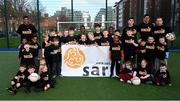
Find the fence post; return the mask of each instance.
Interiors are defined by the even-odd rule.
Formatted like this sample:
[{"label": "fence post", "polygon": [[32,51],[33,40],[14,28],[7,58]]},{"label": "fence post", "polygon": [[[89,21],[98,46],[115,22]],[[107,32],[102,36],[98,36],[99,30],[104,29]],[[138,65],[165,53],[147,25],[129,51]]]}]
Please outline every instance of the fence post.
[{"label": "fence post", "polygon": [[71,0],[71,19],[72,23],[74,20],[74,16],[73,13],[74,15],[73,6],[73,0]]},{"label": "fence post", "polygon": [[40,15],[39,4],[39,0],[37,0],[37,22],[38,32],[38,36],[40,44],[41,44],[41,38],[40,25]]},{"label": "fence post", "polygon": [[[175,18],[176,10],[176,0],[173,0],[171,1],[172,5],[171,3],[172,8],[171,6],[172,10],[171,8],[172,14],[170,15],[172,15],[171,19],[172,23],[172,30],[175,31],[175,27],[176,21],[175,23],[176,16]],[[173,48],[174,46],[173,41],[171,41],[171,46],[169,47]]]},{"label": "fence post", "polygon": [[6,37],[7,41],[6,39],[7,43],[7,48],[11,48],[9,46],[9,38],[8,25],[8,21],[7,8],[7,0],[4,0],[4,13],[5,27],[4,26]]},{"label": "fence post", "polygon": [[[107,22],[108,20],[108,0],[105,0],[106,13],[104,14],[106,14],[105,17],[105,21]],[[107,23],[105,25],[105,29],[107,29]]]}]

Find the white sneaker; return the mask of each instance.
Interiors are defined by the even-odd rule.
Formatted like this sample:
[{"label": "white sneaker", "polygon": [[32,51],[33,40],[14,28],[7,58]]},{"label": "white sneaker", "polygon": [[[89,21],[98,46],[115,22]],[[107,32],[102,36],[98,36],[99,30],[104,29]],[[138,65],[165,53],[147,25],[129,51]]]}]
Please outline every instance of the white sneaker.
[{"label": "white sneaker", "polygon": [[122,82],[125,80],[121,79],[119,80]]},{"label": "white sneaker", "polygon": [[127,80],[127,83],[131,84],[132,83],[131,80]]},{"label": "white sneaker", "polygon": [[114,75],[112,76],[114,77],[118,77],[120,76]]}]

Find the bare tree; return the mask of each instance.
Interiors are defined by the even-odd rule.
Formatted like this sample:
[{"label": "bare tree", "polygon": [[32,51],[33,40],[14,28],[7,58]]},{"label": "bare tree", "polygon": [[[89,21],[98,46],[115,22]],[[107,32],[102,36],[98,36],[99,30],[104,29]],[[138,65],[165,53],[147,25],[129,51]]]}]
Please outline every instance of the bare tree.
[{"label": "bare tree", "polygon": [[[6,5],[8,9],[7,11],[8,13],[8,17],[9,21],[13,19],[15,22],[14,21],[15,25],[18,25],[22,23],[22,19],[24,15],[26,15],[30,16],[31,19],[33,24],[36,24],[37,16],[37,0],[7,0],[7,5]],[[4,4],[4,0],[0,0],[0,16],[1,18],[5,17],[3,15]],[[45,9],[41,4],[40,2],[40,11],[41,15],[42,13]]]}]

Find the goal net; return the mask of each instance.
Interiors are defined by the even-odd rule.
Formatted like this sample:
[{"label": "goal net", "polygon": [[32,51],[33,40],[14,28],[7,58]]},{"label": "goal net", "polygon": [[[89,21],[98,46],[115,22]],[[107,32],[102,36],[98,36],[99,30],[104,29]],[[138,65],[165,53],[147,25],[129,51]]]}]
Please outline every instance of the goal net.
[{"label": "goal net", "polygon": [[84,25],[86,30],[89,31],[93,31],[94,29],[94,25],[98,23],[99,24],[101,24],[101,29],[105,29],[109,27],[110,27],[110,26],[115,28],[116,26],[116,21],[106,21],[102,22],[57,22],[57,31],[63,31],[68,28],[70,27],[74,27],[76,29],[74,30],[79,30],[81,25]]}]

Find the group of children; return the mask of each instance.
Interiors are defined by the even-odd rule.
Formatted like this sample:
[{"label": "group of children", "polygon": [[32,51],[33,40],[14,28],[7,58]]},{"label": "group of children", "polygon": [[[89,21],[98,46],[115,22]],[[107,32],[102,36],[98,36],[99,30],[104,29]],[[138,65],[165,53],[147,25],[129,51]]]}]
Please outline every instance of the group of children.
[{"label": "group of children", "polygon": [[[122,35],[118,36],[114,36],[113,39],[112,43],[110,45],[110,53],[112,62],[111,63],[111,72],[110,77],[114,76],[113,75],[114,66],[116,65],[116,72],[115,76],[119,77],[120,81],[124,81],[128,83],[132,83],[133,78],[138,77],[140,78],[142,84],[143,83],[159,85],[167,85],[171,86],[171,82],[169,73],[167,69],[167,60],[169,55],[168,48],[168,40],[171,41],[175,40],[175,36],[171,38],[166,38],[167,34],[172,33],[172,32],[169,27],[168,27],[163,24],[163,19],[159,17],[158,19],[157,17],[155,24],[150,23],[150,19],[149,15],[144,15],[143,23],[138,25],[138,26],[134,25],[134,18],[129,18],[128,22],[128,26],[124,28]],[[140,34],[138,38],[137,32]]]},{"label": "group of children", "polygon": [[[58,32],[56,35],[55,31],[51,31],[50,34],[43,34],[43,41],[42,46],[38,43],[36,35],[32,36],[30,42],[25,38],[21,39],[21,43],[19,47],[19,54],[20,66],[18,72],[11,82],[11,87],[7,90],[14,92],[20,87],[25,85],[28,91],[30,91],[31,86],[42,88],[46,90],[52,86],[54,86],[52,82],[51,78],[56,78],[57,76],[61,76],[61,45],[68,44],[90,45],[101,46],[110,46],[110,54],[111,64],[110,77],[115,76],[119,77],[121,81],[125,81],[131,84],[131,79],[136,76],[140,78],[142,83],[154,83],[157,85],[162,85],[166,84],[171,85],[169,73],[167,70],[168,47],[166,36],[167,33],[172,33],[169,27],[166,27],[163,23],[163,18],[157,18],[155,24],[150,23],[150,19],[149,15],[144,15],[143,23],[136,26],[134,23],[134,18],[129,18],[128,22],[128,26],[125,27],[122,34],[121,34],[119,30],[114,31],[113,27],[109,27],[109,29],[102,32],[100,24],[95,24],[95,32],[85,32],[85,26],[80,26],[80,34],[75,35],[75,28],[71,27],[63,32]],[[37,72],[40,76],[38,81],[34,83],[28,79],[29,75],[34,72]],[[116,74],[113,74],[115,68],[116,70]],[[45,62],[41,63],[40,64],[40,60]]]},{"label": "group of children", "polygon": [[[51,79],[48,72],[48,68],[47,67],[44,59],[42,59],[40,60],[40,64],[39,68],[35,67],[35,65],[29,65],[27,68],[26,65],[22,64],[20,64],[19,69],[17,73],[13,79],[11,81],[11,86],[8,88],[6,89],[10,92],[16,94],[17,90],[22,87],[25,87],[27,93],[31,92],[31,87],[34,87],[39,90],[42,90],[47,91],[51,86],[53,89],[55,82],[55,81]],[[30,80],[30,76],[32,73],[36,73],[39,74],[38,80],[35,82],[34,82]]]}]

